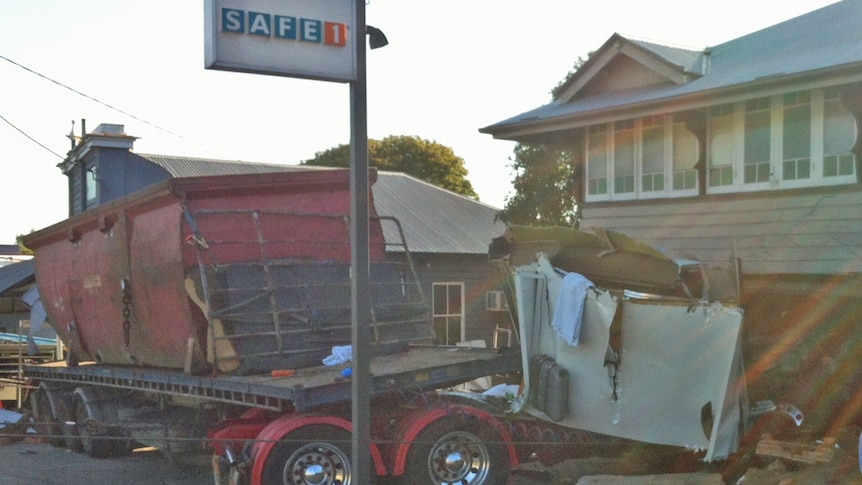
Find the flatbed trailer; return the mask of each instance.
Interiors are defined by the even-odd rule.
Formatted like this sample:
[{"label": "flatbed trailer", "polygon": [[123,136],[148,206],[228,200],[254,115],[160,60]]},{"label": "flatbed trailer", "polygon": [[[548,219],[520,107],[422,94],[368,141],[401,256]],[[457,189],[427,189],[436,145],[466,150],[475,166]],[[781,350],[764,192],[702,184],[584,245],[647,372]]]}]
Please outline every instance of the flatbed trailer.
[{"label": "flatbed trailer", "polygon": [[[71,367],[64,361],[25,366],[27,375],[38,381],[70,386],[93,385],[119,390],[136,391],[186,398],[190,398],[280,412],[289,411],[307,412],[323,406],[343,403],[351,400],[351,381],[343,375],[347,365],[311,367],[293,370],[288,376],[280,376],[276,370],[268,375],[246,375],[194,376],[177,370],[125,367],[85,362]],[[490,349],[459,347],[411,347],[407,351],[374,357],[370,361],[371,385],[370,396],[382,396],[396,391],[426,392],[453,386],[486,376],[519,372],[521,367],[521,358],[516,349]]]},{"label": "flatbed trailer", "polygon": [[[55,444],[99,458],[127,454],[134,443],[159,447],[175,464],[210,456],[216,483],[235,484],[354,484],[350,471],[351,381],[345,374],[346,365],[305,367],[280,378],[278,370],[266,375],[193,376],[179,370],[134,368],[85,362],[71,367],[65,362],[26,366],[26,374],[40,383],[32,404],[43,434],[54,437]],[[437,479],[470,484],[504,483],[511,467],[518,464],[517,444],[503,415],[503,410],[467,393],[438,394],[434,391],[483,377],[520,373],[522,359],[517,349],[486,349],[459,347],[412,347],[403,352],[373,357],[370,362],[373,437],[369,454],[377,476],[402,476],[406,483],[434,483]],[[428,462],[433,456],[440,463],[429,476]],[[306,456],[314,456],[317,464],[308,464]]]}]

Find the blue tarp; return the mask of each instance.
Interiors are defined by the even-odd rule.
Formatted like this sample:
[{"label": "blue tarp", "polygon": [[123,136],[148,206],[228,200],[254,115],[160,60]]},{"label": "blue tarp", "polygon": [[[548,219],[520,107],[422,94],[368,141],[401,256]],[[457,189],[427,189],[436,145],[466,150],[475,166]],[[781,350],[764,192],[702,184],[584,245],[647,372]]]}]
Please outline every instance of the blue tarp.
[{"label": "blue tarp", "polygon": [[[4,333],[0,332],[0,341],[6,342],[19,343],[26,343],[27,339],[27,335],[22,335],[11,333]],[[57,344],[57,339],[52,339],[37,337],[33,337],[33,339],[37,345],[42,346],[52,346]]]}]

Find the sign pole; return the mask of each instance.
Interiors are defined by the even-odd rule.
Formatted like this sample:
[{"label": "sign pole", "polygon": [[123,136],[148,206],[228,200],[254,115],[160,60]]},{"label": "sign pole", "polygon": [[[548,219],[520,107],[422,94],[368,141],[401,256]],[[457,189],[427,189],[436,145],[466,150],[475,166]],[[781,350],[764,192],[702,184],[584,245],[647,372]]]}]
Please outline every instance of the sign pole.
[{"label": "sign pole", "polygon": [[356,50],[356,78],[350,84],[351,140],[351,246],[352,344],[352,467],[355,473],[351,481],[354,485],[371,483],[370,436],[370,316],[368,282],[370,274],[369,259],[369,195],[366,76],[366,33],[365,0],[355,0],[356,16],[353,37]]}]

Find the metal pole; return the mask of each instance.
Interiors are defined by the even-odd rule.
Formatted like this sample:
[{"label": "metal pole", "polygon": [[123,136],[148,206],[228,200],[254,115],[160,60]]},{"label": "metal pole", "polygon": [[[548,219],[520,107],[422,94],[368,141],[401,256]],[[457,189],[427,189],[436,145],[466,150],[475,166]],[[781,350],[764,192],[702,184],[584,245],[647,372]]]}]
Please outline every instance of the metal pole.
[{"label": "metal pole", "polygon": [[366,33],[365,0],[356,0],[356,18],[354,36],[356,51],[356,79],[350,84],[351,122],[351,205],[352,342],[352,466],[355,473],[351,485],[371,483],[371,470],[369,457],[370,443],[370,313],[368,293],[369,267],[369,194],[366,75]]}]

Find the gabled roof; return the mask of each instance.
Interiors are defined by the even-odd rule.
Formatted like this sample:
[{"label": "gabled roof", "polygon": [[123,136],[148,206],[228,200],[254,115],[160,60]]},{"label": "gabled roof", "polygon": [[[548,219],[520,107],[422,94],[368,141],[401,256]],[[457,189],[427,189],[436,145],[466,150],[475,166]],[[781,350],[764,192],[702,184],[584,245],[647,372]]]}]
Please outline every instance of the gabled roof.
[{"label": "gabled roof", "polygon": [[[494,221],[499,209],[427,183],[403,173],[378,171],[377,181],[372,188],[373,199],[377,213],[382,216],[392,216],[400,221],[409,250],[414,253],[471,254],[487,254],[489,241],[501,234],[505,228],[504,223]],[[138,155],[163,168],[175,177],[185,177],[309,170],[327,170],[322,167],[288,165],[142,154]],[[395,227],[384,223],[384,235],[388,242],[399,242],[400,238]]]},{"label": "gabled roof", "polygon": [[[696,72],[699,64],[702,75],[681,83],[652,84],[624,90],[600,92],[578,91],[577,84],[583,80],[577,73],[561,91],[561,95],[548,104],[480,129],[498,138],[528,141],[546,132],[575,128],[599,122],[701,107],[747,96],[753,97],[781,85],[819,81],[837,84],[862,81],[862,31],[859,27],[859,20],[862,16],[862,0],[846,0],[713,47],[695,56],[695,52],[626,39],[616,34],[594,55],[600,68],[616,57],[608,54],[618,42],[629,51],[656,55],[656,59],[638,61],[643,66],[677,66],[683,71]],[[584,72],[583,77],[596,76],[598,72]]]},{"label": "gabled roof", "polygon": [[620,89],[608,84],[604,72],[616,66],[622,65],[642,71],[639,84],[643,86],[654,84],[683,84],[703,75],[703,53],[699,52],[628,39],[619,34],[615,34],[586,61],[576,73],[563,84],[557,97],[562,102],[567,102],[580,96],[585,92],[596,93],[615,91]]}]

